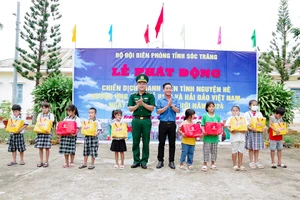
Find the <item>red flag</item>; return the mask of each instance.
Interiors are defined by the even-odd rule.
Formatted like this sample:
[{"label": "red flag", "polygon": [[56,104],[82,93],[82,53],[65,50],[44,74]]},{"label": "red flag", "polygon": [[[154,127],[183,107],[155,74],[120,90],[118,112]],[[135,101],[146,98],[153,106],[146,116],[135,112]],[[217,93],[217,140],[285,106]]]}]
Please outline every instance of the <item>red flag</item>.
[{"label": "red flag", "polygon": [[222,41],[221,36],[221,25],[219,28],[218,41],[217,43],[218,45],[221,44]]},{"label": "red flag", "polygon": [[157,23],[155,27],[156,35],[156,39],[160,30],[161,25],[163,24],[163,8],[165,7],[162,6],[161,12],[158,19]]},{"label": "red flag", "polygon": [[146,30],[144,34],[144,38],[147,45],[150,41],[149,36],[149,26],[148,24]]}]

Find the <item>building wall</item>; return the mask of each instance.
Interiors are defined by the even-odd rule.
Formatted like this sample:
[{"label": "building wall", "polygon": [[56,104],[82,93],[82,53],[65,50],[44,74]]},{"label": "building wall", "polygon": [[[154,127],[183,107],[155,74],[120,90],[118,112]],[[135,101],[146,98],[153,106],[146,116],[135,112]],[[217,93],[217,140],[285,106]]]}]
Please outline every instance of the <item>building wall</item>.
[{"label": "building wall", "polygon": [[[19,75],[18,74],[17,83],[19,84],[23,84],[23,88],[22,103],[20,104],[22,108],[22,113],[25,114],[26,114],[27,109],[29,109],[33,107],[31,91],[32,91],[35,85],[35,81],[30,81],[26,79]],[[11,72],[1,72],[0,75],[0,102],[3,100],[7,100],[11,102],[12,102],[12,97],[13,77],[13,73]]]},{"label": "building wall", "polygon": [[[25,78],[18,74],[17,83],[19,84],[23,84],[23,88],[22,103],[20,104],[22,108],[22,114],[27,114],[27,110],[33,108],[33,97],[31,94],[35,86],[35,81],[31,81]],[[13,77],[13,72],[6,72],[0,71],[0,102],[4,100],[8,100],[8,101],[12,102],[12,97]],[[71,68],[68,72],[64,72],[64,74],[68,76],[72,76],[72,73],[70,72]]]}]

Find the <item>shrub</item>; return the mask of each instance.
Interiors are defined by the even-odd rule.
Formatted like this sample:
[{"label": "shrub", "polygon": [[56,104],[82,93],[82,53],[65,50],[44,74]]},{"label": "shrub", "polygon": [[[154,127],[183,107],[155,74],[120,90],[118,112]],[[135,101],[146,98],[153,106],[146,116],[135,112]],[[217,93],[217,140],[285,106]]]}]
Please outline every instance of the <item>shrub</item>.
[{"label": "shrub", "polygon": [[272,115],[277,107],[282,107],[286,110],[283,120],[289,124],[293,122],[294,116],[294,112],[291,110],[293,110],[295,106],[293,97],[294,93],[293,91],[284,88],[284,85],[279,83],[272,80],[272,77],[263,73],[260,73],[258,77],[258,99],[260,107],[260,110],[264,116],[268,119],[270,115]]},{"label": "shrub", "polygon": [[53,113],[55,117],[55,120],[54,125],[56,125],[56,122],[63,120],[66,116],[65,108],[70,104],[72,103],[72,80],[71,78],[61,74],[57,74],[59,75],[54,75],[45,79],[43,83],[39,85],[34,89],[32,93],[34,97],[34,101],[35,103],[34,107],[35,119],[37,115],[37,114],[43,111],[41,109],[41,104],[45,101],[46,101],[51,105],[50,109],[51,113]]}]

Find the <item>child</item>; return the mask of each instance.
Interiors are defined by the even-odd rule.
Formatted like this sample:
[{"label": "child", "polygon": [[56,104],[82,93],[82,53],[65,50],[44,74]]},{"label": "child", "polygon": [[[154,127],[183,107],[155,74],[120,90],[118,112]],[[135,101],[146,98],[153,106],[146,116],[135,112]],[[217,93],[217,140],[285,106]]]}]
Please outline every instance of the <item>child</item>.
[{"label": "child", "polygon": [[[242,165],[243,154],[245,146],[245,135],[246,131],[244,132],[236,132],[231,130],[230,123],[231,119],[236,116],[240,116],[240,110],[239,106],[233,106],[231,110],[232,114],[232,116],[228,118],[225,124],[225,125],[228,129],[230,133],[230,137],[232,148],[232,154],[233,168],[235,171],[242,170],[240,171],[245,171],[245,167],[243,166]],[[238,158],[238,165],[237,162],[237,156]]]},{"label": "child", "polygon": [[[182,149],[180,161],[180,169],[185,169],[184,165],[185,161],[187,164],[187,168],[191,170],[193,169],[192,163],[193,165],[193,160],[196,142],[196,138],[189,138],[185,137],[183,132],[182,131],[182,125],[187,124],[193,124],[193,120],[195,115],[195,111],[192,109],[188,109],[185,111],[185,115],[184,120],[180,125],[178,131],[178,133],[182,135]],[[187,163],[186,161],[187,158]]]},{"label": "child", "polygon": [[[37,165],[37,167],[48,167],[49,165],[49,158],[50,150],[51,146],[52,134],[43,134],[37,133],[37,136],[35,140],[35,145],[34,147],[39,149],[40,162]],[[39,114],[37,118],[37,121],[43,118],[50,119],[53,123],[54,121],[54,116],[51,112],[50,114],[50,104],[46,102],[45,101],[42,105],[42,113]],[[45,149],[46,155],[45,161],[44,163],[43,156],[43,149]]]},{"label": "child", "polygon": [[[112,141],[110,149],[111,151],[115,152],[115,160],[116,164],[114,165],[114,169],[118,169],[119,167],[119,161],[118,157],[120,152],[121,162],[120,169],[124,169],[124,152],[127,151],[127,150],[125,139],[127,138],[112,138]],[[119,124],[121,123],[122,115],[122,111],[120,110],[113,110],[112,113],[112,120],[114,120],[114,121],[111,125],[111,127],[115,125],[115,124]]]},{"label": "child", "polygon": [[[249,151],[249,156],[250,160],[249,167],[253,169],[257,168],[262,169],[265,167],[260,163],[258,161],[259,154],[259,150],[264,149],[264,134],[262,133],[267,131],[267,127],[264,128],[263,132],[259,132],[254,129],[253,129],[248,126],[248,131],[246,134],[246,147]],[[249,111],[245,113],[245,117],[248,123],[249,124],[250,124],[251,118],[255,117],[262,118],[264,118],[263,117],[262,113],[258,111],[258,104],[256,100],[250,100],[249,103]]]},{"label": "child", "polygon": [[24,151],[26,151],[26,149],[24,137],[23,132],[24,134],[25,129],[28,125],[28,124],[25,120],[26,119],[25,115],[21,115],[21,106],[16,104],[12,106],[13,116],[12,114],[11,119],[20,119],[24,120],[24,124],[19,130],[19,133],[10,133],[8,149],[8,152],[12,152],[12,162],[11,162],[6,165],[11,166],[18,164],[17,163],[16,161],[17,149],[20,153],[20,165],[25,165],[24,158]]},{"label": "child", "polygon": [[[279,167],[286,168],[288,167],[284,164],[283,164],[281,159],[282,157],[282,152],[283,146],[282,135],[279,135],[279,131],[275,129],[272,125],[274,123],[284,122],[282,118],[285,112],[285,109],[281,107],[277,107],[274,115],[270,116],[269,125],[270,129],[272,129],[278,135],[274,136],[273,135],[272,131],[270,131],[269,139],[270,141],[270,148],[271,152],[270,153],[271,155],[272,165],[271,167],[275,169],[275,168]],[[275,151],[277,150],[278,163],[276,167],[274,156],[275,158]]]},{"label": "child", "polygon": [[89,120],[94,121],[96,121],[97,125],[97,130],[95,134],[95,136],[85,136],[84,139],[84,148],[83,150],[84,162],[85,163],[80,166],[79,165],[79,169],[82,169],[87,167],[87,164],[88,156],[91,156],[91,165],[87,168],[91,170],[95,168],[94,161],[95,163],[95,159],[98,155],[98,147],[99,143],[98,138],[98,134],[99,134],[101,129],[101,125],[99,121],[97,120],[96,119],[97,109],[92,107],[92,108],[89,109]]},{"label": "child", "polygon": [[[79,116],[77,108],[75,105],[71,104],[66,109],[68,116],[63,120],[66,121],[76,121],[77,125],[77,130],[76,134],[74,134],[66,136],[61,136],[60,141],[59,153],[62,154],[64,154],[65,159],[65,163],[63,164],[63,168],[70,167],[70,168],[74,167],[74,159],[76,150],[76,146],[77,134],[81,126],[81,122]],[[70,164],[69,161],[69,156],[70,158]]]},{"label": "child", "polygon": [[204,136],[203,137],[203,153],[204,163],[201,169],[202,171],[206,172],[207,170],[207,162],[209,162],[211,155],[211,165],[210,169],[214,170],[218,170],[217,166],[215,164],[217,157],[217,150],[219,138],[218,135],[205,135],[205,130],[204,128],[207,122],[216,122],[220,123],[222,121],[221,120],[220,116],[214,113],[215,105],[213,102],[207,102],[206,105],[206,109],[205,109],[207,113],[203,115],[201,122],[201,124]]}]

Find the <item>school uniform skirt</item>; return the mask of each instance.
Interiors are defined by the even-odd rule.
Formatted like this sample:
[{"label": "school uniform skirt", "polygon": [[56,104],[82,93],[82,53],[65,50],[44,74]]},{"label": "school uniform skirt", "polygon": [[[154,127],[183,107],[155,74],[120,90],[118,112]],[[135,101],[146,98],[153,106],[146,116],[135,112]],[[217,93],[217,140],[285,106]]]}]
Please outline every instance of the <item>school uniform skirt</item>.
[{"label": "school uniform skirt", "polygon": [[11,133],[9,137],[8,146],[8,152],[15,152],[17,151],[22,152],[26,151],[25,141],[24,139],[24,135],[22,134],[13,134]]},{"label": "school uniform skirt", "polygon": [[52,145],[51,141],[52,139],[52,134],[37,134],[37,136],[35,140],[35,144],[34,147],[36,148],[40,148],[44,149],[48,148],[50,149]]},{"label": "school uniform skirt", "polygon": [[249,149],[254,150],[259,150],[264,149],[264,134],[262,133],[260,133],[249,131],[246,134],[246,146],[245,148],[249,150]]},{"label": "school uniform skirt", "polygon": [[94,158],[96,158],[98,155],[98,137],[96,136],[85,136],[84,141],[83,157],[84,156],[90,156]]},{"label": "school uniform skirt", "polygon": [[60,141],[59,153],[62,154],[70,154],[75,155],[76,149],[76,144],[77,136],[73,136],[69,135],[70,136],[61,136]]},{"label": "school uniform skirt", "polygon": [[116,152],[123,152],[127,151],[127,147],[126,144],[125,139],[113,139],[112,141],[110,150]]}]

